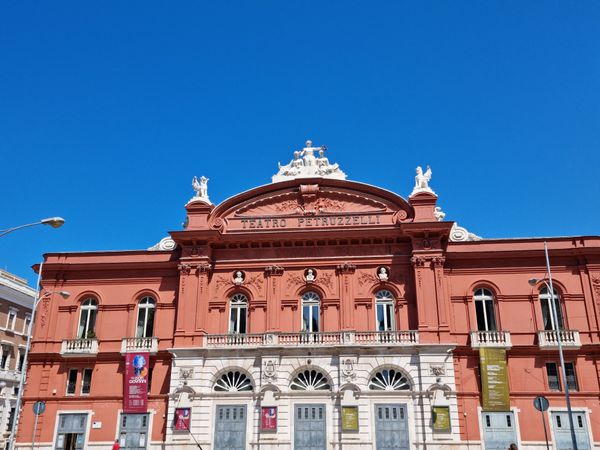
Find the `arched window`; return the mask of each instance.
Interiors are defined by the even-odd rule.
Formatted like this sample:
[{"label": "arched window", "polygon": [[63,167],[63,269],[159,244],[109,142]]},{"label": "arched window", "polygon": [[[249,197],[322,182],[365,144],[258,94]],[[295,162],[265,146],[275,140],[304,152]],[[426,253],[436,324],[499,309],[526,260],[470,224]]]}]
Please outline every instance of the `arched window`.
[{"label": "arched window", "polygon": [[247,321],[248,299],[244,294],[238,293],[232,296],[230,300],[230,320],[229,333],[244,334],[247,332]]},{"label": "arched window", "polygon": [[497,329],[495,313],[494,297],[491,291],[483,288],[479,288],[474,293],[473,299],[474,299],[476,313],[477,325],[479,331],[496,331]]},{"label": "arched window", "polygon": [[554,303],[557,318],[557,322],[553,315],[552,310],[551,295],[547,287],[545,286],[540,289],[539,298],[541,305],[542,315],[544,323],[544,330],[551,330],[564,329],[563,317],[561,307],[559,292],[554,288],[553,304]]},{"label": "arched window", "polygon": [[231,370],[221,375],[217,380],[214,386],[214,391],[227,392],[252,391],[253,389],[251,379],[244,373],[237,370]]},{"label": "arched window", "polygon": [[376,372],[368,384],[370,390],[385,390],[389,391],[402,390],[410,390],[410,383],[407,377],[400,371],[393,369],[384,369]]},{"label": "arched window", "polygon": [[291,390],[330,390],[331,387],[327,378],[322,372],[312,369],[306,369],[295,376],[290,385]]},{"label": "arched window", "polygon": [[389,331],[394,330],[394,296],[389,290],[380,290],[375,294],[376,306],[376,323],[377,331]]},{"label": "arched window", "polygon": [[302,331],[311,332],[320,332],[320,315],[319,311],[320,305],[320,298],[318,294],[314,292],[306,292],[302,297]]},{"label": "arched window", "polygon": [[98,307],[97,302],[94,298],[88,298],[83,301],[81,305],[80,312],[80,318],[78,332],[78,338],[95,338],[95,325]]},{"label": "arched window", "polygon": [[153,330],[155,307],[155,301],[152,297],[146,296],[140,300],[138,307],[138,315],[136,331],[136,337],[153,337]]}]

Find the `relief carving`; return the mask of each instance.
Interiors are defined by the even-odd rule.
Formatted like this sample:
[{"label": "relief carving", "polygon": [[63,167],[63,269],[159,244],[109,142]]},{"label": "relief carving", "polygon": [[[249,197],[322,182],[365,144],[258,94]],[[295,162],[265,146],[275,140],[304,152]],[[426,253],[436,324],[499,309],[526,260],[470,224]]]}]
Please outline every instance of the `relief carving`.
[{"label": "relief carving", "polygon": [[596,298],[597,302],[600,302],[600,274],[594,274],[591,279],[593,288]]}]

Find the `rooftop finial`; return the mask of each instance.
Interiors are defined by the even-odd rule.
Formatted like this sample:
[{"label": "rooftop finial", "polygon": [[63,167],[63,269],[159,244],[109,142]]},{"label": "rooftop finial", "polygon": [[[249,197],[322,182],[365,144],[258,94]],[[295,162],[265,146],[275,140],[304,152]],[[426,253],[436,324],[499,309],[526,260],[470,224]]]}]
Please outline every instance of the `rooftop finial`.
[{"label": "rooftop finial", "polygon": [[424,174],[421,166],[416,167],[415,186],[411,194],[411,196],[421,192],[427,192],[435,195],[434,191],[429,187],[429,181],[431,180],[432,172],[430,167],[428,165],[426,171]]},{"label": "rooftop finial", "polygon": [[201,200],[211,205],[208,195],[207,188],[207,184],[209,179],[203,176],[200,177],[200,181],[195,175],[192,181],[192,187],[196,193],[194,197],[189,202]]},{"label": "rooftop finial", "polygon": [[[278,182],[296,178],[307,177],[320,177],[340,179],[346,179],[345,173],[341,171],[338,164],[330,164],[328,159],[323,155],[327,148],[325,146],[313,147],[313,140],[307,140],[303,149],[294,152],[294,158],[289,164],[285,165],[278,164],[279,170],[277,174],[272,177],[272,182]],[[318,157],[314,154],[318,150]]]}]

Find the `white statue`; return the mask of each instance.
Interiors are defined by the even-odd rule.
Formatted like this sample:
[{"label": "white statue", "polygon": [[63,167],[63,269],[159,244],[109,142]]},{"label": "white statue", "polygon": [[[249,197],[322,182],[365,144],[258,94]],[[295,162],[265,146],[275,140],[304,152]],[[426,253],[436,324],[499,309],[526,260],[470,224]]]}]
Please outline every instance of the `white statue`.
[{"label": "white statue", "polygon": [[388,273],[387,269],[385,267],[381,267],[377,275],[380,281],[384,282],[388,281],[389,276]]},{"label": "white statue", "polygon": [[195,175],[192,181],[192,186],[196,194],[191,201],[199,199],[206,201],[204,202],[210,203],[207,190],[207,184],[209,179],[203,176],[200,177],[199,181]]},{"label": "white statue", "polygon": [[437,221],[443,221],[445,217],[446,213],[442,211],[441,207],[437,206],[434,209],[434,213],[433,213]]},{"label": "white statue", "polygon": [[244,280],[244,277],[242,272],[240,271],[236,271],[235,274],[234,281],[233,279],[234,284],[239,286],[239,285],[243,284]]},{"label": "white statue", "polygon": [[[324,177],[344,180],[347,176],[340,169],[338,164],[330,164],[328,159],[324,155],[326,148],[325,146],[317,147],[313,147],[312,141],[308,140],[302,150],[294,152],[294,158],[289,164],[285,165],[278,164],[278,173],[272,177],[273,182],[278,182],[301,177]],[[315,151],[319,151],[319,157],[315,156]]]},{"label": "white statue", "polygon": [[313,269],[308,269],[306,274],[305,279],[308,282],[313,282],[315,279],[315,277]]},{"label": "white statue", "polygon": [[429,186],[429,182],[431,179],[432,173],[431,169],[428,165],[425,174],[420,166],[416,167],[415,186],[411,194],[412,195],[421,192],[427,192],[431,193],[435,195],[433,191]]},{"label": "white statue", "polygon": [[313,166],[317,165],[317,159],[314,155],[315,150],[323,151],[327,148],[323,146],[319,147],[313,147],[312,144],[313,144],[311,140],[305,142],[306,147],[301,150],[300,156],[303,156],[305,166]]}]

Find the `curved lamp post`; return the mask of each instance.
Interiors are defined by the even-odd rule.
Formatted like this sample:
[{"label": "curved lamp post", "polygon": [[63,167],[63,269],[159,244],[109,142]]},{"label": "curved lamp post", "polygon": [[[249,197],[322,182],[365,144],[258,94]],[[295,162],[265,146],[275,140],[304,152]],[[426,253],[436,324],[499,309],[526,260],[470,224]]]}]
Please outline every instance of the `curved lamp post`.
[{"label": "curved lamp post", "polygon": [[[9,450],[13,450],[16,437],[15,436],[20,416],[21,404],[24,385],[26,381],[28,356],[32,337],[32,333],[36,310],[39,303],[42,299],[50,297],[52,294],[57,293],[67,299],[71,294],[65,291],[53,292],[47,292],[40,296],[40,284],[42,275],[43,261],[40,265],[36,287],[36,293],[34,302],[32,306],[31,320],[27,332],[27,339],[24,358],[21,369],[21,373],[17,397],[15,407],[15,412],[11,426],[9,441]],[[24,228],[39,225],[48,225],[54,228],[60,228],[66,221],[61,217],[49,217],[33,223],[25,224],[2,230],[0,230],[0,238],[14,231]]]},{"label": "curved lamp post", "polygon": [[2,230],[0,230],[0,237],[10,233],[19,229],[39,225],[49,225],[53,228],[58,228],[62,226],[65,222],[64,218],[58,217],[52,217],[46,218],[41,220],[37,222],[21,225],[14,227]]},{"label": "curved lamp post", "polygon": [[543,282],[547,288],[550,295],[549,301],[551,306],[550,309],[552,315],[552,319],[556,328],[555,330],[558,349],[566,403],[569,422],[573,449],[578,450],[573,419],[565,366],[562,343],[561,332],[556,309],[556,305],[554,300],[555,296],[554,292],[550,265],[547,244],[544,240],[544,248],[547,270],[547,279],[539,279],[533,278],[528,280],[528,283],[532,286],[534,286],[540,282]]}]

